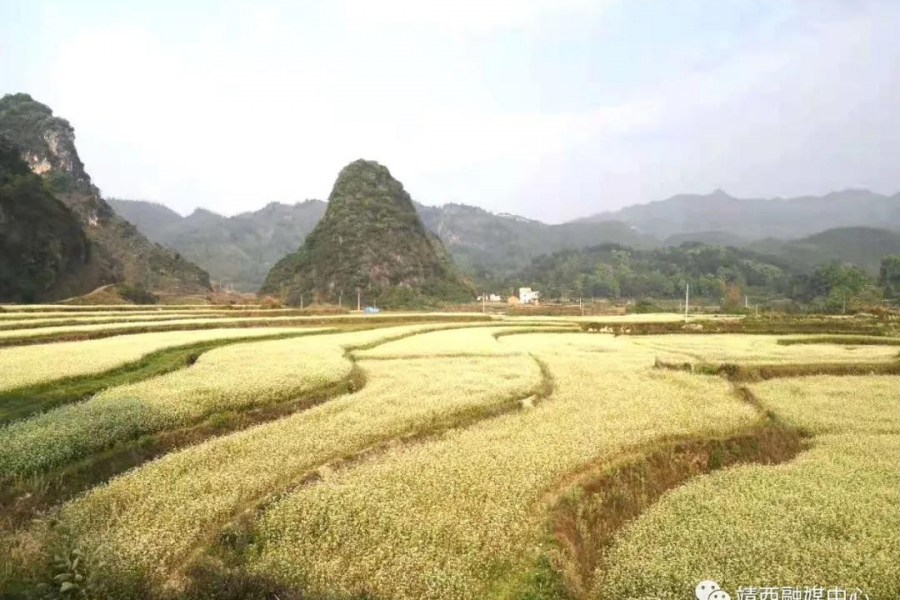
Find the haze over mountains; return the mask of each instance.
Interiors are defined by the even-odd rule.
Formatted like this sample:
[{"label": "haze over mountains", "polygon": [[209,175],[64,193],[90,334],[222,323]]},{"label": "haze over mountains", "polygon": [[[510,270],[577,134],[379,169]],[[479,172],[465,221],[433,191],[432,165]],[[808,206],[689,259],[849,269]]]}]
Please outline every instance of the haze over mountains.
[{"label": "haze over mountains", "polygon": [[174,249],[204,267],[215,281],[232,284],[239,291],[255,292],[262,284],[268,272],[276,262],[299,247],[324,214],[328,204],[322,201],[312,200],[291,205],[272,203],[257,211],[227,217],[199,208],[185,218],[159,203],[110,199],[109,203],[122,217],[131,222],[151,240]]},{"label": "haze over mountains", "polygon": [[[6,299],[50,300],[84,293],[111,282],[166,294],[200,294],[209,290],[209,275],[218,282],[233,284],[238,291],[255,292],[263,285],[270,270],[286,257],[297,256],[307,236],[319,225],[331,206],[317,199],[291,205],[272,203],[260,210],[225,218],[209,210],[198,209],[186,218],[159,203],[103,199],[89,177],[74,145],[74,129],[48,107],[21,93],[0,99],[0,136],[6,140],[1,177],[3,207],[2,295]],[[900,194],[888,197],[862,189],[792,199],[737,199],[720,190],[707,195],[678,195],[661,201],[605,212],[555,226],[509,214],[497,214],[463,204],[424,206],[409,199],[410,214],[398,219],[418,223],[396,231],[422,256],[429,247],[436,257],[401,275],[398,270],[396,281],[442,281],[459,292],[456,267],[485,288],[506,285],[525,271],[535,259],[562,250],[612,244],[641,251],[691,242],[744,248],[760,255],[784,256],[795,266],[808,268],[833,260],[849,262],[876,276],[883,256],[900,253]],[[281,273],[290,288],[315,290],[323,298],[335,285],[384,290],[394,285],[378,279],[359,279],[369,267],[385,270],[390,260],[363,261],[352,276],[336,272],[322,280],[295,260],[296,274]],[[349,264],[354,256],[378,254],[367,242],[383,232],[374,229],[370,235],[350,235],[352,229],[363,230],[371,224],[350,214],[339,238],[357,239],[359,245],[342,259]],[[371,207],[357,198],[344,198],[344,204],[364,212]],[[393,253],[397,264],[418,264],[406,251]],[[393,204],[382,197],[385,208],[400,202],[406,207],[402,186]],[[376,199],[384,191],[378,186],[360,191]],[[426,245],[417,228],[423,226],[431,240]],[[382,166],[366,174],[379,180]]]},{"label": "haze over mountains", "polygon": [[843,227],[872,227],[900,230],[900,193],[889,197],[866,190],[849,189],[820,197],[810,196],[786,199],[738,199],[721,190],[705,195],[677,195],[666,200],[630,206],[617,211],[605,212],[581,220],[586,222],[609,221],[621,221],[633,225],[643,232],[660,239],[692,233],[711,232],[728,232],[750,240],[769,237],[786,239],[802,237],[829,229]]},{"label": "haze over mountains", "polygon": [[[799,264],[810,266],[831,260],[851,261],[875,275],[882,255],[900,252],[900,194],[890,197],[863,190],[848,190],[819,197],[761,200],[733,198],[721,190],[708,195],[682,195],[644,205],[637,205],[553,226],[514,215],[496,214],[465,204],[447,204],[439,207],[414,204],[426,228],[438,235],[461,269],[484,281],[521,270],[535,257],[564,249],[612,243],[641,250],[697,242],[725,246],[746,247],[758,253],[788,256]],[[152,240],[170,246],[206,268],[215,280],[231,282],[240,290],[256,291],[274,262],[296,249],[326,211],[327,203],[313,199],[293,205],[273,203],[260,210],[228,218],[200,208],[186,218],[156,202],[111,200],[111,206]]]}]

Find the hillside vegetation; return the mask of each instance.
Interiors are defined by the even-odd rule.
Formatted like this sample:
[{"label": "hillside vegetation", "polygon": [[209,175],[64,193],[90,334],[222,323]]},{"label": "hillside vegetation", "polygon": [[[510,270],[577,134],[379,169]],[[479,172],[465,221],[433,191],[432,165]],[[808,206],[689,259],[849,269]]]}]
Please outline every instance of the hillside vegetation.
[{"label": "hillside vegetation", "polygon": [[367,303],[377,302],[387,306],[409,305],[442,301],[465,301],[475,296],[471,286],[461,277],[439,238],[426,230],[415,210],[410,196],[385,167],[373,161],[356,160],[341,171],[333,187],[325,214],[299,249],[277,263],[267,277],[260,293],[280,295],[295,303],[304,295],[309,301],[332,302],[361,293]]},{"label": "hillside vegetation", "polygon": [[526,266],[533,257],[567,248],[575,248],[604,243],[613,243],[640,249],[657,247],[660,243],[651,237],[640,233],[630,226],[620,222],[574,222],[552,225],[512,215],[494,214],[483,209],[462,204],[446,204],[439,207],[417,205],[417,209],[426,227],[440,237],[448,250],[463,270],[482,280],[488,280],[515,272]]},{"label": "hillside vegetation", "polygon": [[786,241],[767,239],[752,243],[748,247],[759,252],[779,255],[801,266],[810,267],[830,261],[848,262],[860,267],[871,275],[878,275],[882,258],[887,255],[900,254],[900,233],[872,227],[843,227],[824,231],[817,234],[794,240]]},{"label": "hillside vegetation", "polygon": [[[777,255],[798,268],[807,270],[830,261],[855,264],[875,276],[884,255],[900,253],[900,234],[884,227],[900,227],[900,197],[885,197],[865,191],[850,191],[819,197],[808,197],[792,200],[739,200],[721,192],[706,196],[684,196],[555,225],[508,214],[495,214],[477,207],[456,203],[434,206],[413,203],[425,227],[438,236],[461,270],[481,288],[494,289],[505,286],[540,255],[606,244],[615,244],[641,251],[692,243],[748,249],[762,255]],[[227,217],[200,208],[186,218],[158,203],[116,200],[110,205],[152,240],[174,248],[209,271],[214,279],[242,291],[257,291],[272,265],[299,245],[326,211],[326,203],[312,199],[293,205],[273,203],[260,210]],[[864,210],[855,210],[858,201]]]},{"label": "hillside vegetation", "polygon": [[527,284],[542,291],[544,297],[639,299],[638,310],[651,310],[655,300],[681,300],[689,284],[692,298],[717,304],[728,310],[739,310],[747,300],[772,308],[834,313],[880,304],[883,296],[891,298],[900,287],[900,269],[897,256],[887,255],[881,260],[879,279],[874,278],[858,267],[838,261],[828,261],[813,267],[788,257],[760,254],[747,249],[686,242],[680,246],[644,251],[613,245],[603,245],[574,250],[567,250],[536,258],[529,267],[504,283],[511,288]]},{"label": "hillside vegetation", "polygon": [[173,248],[209,272],[213,280],[223,285],[233,285],[238,291],[257,292],[274,263],[295,250],[325,213],[326,203],[318,200],[309,200],[292,205],[272,203],[257,211],[241,213],[232,217],[225,217],[209,210],[199,209],[184,217],[159,203],[110,199],[109,203],[117,213],[133,224],[152,241]]},{"label": "hillside vegetation", "polygon": [[[257,291],[271,268],[278,260],[296,249],[325,213],[327,203],[317,200],[308,200],[295,204],[271,203],[262,209],[227,217],[199,208],[185,218],[160,203],[112,199],[108,202],[117,212],[153,241],[173,248],[208,271],[214,280],[248,292]],[[439,237],[459,267],[472,277],[488,283],[526,267],[532,258],[544,253],[602,243],[616,243],[640,249],[656,247],[659,242],[627,225],[616,222],[547,224],[513,215],[495,214],[480,208],[463,204],[428,206],[414,202],[415,208],[426,228]]]},{"label": "hillside vegetation", "polygon": [[53,299],[83,292],[100,283],[103,275],[92,270],[91,245],[81,228],[77,217],[62,203],[51,194],[43,180],[32,172],[19,155],[20,151],[4,138],[0,136],[0,301],[32,302],[42,299]]},{"label": "hillside vegetation", "polygon": [[616,245],[603,245],[575,250],[567,250],[537,258],[521,275],[520,282],[533,285],[550,297],[561,296],[618,298],[677,298],[683,296],[686,285],[690,285],[693,295],[721,299],[726,293],[730,284],[744,289],[764,290],[768,293],[782,293],[787,291],[792,269],[791,263],[776,257],[761,255],[748,250],[695,243],[687,243],[677,247],[670,247],[647,251],[641,251]]},{"label": "hillside vegetation", "polygon": [[[7,137],[19,150],[22,158],[32,171],[44,179],[47,189],[77,217],[82,232],[91,243],[90,263],[96,277],[82,279],[74,288],[83,292],[96,283],[123,283],[132,287],[167,293],[193,293],[204,292],[210,289],[208,274],[176,253],[151,242],[131,224],[118,216],[104,200],[86,172],[76,150],[74,130],[68,122],[54,115],[50,108],[34,100],[28,94],[12,94],[0,98],[0,135]],[[78,244],[77,238],[65,242]]]}]

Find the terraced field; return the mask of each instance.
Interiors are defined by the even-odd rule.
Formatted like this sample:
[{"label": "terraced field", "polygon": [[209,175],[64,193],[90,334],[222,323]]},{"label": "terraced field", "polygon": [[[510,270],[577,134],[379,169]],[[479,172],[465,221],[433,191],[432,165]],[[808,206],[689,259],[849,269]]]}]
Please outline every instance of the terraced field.
[{"label": "terraced field", "polygon": [[308,332],[308,328],[254,328],[234,329],[222,328],[197,331],[178,331],[118,336],[81,342],[67,342],[0,348],[0,372],[5,373],[0,383],[0,391],[4,391],[73,377],[96,374],[136,361],[145,356],[164,349],[197,344],[212,341],[264,337]]},{"label": "terraced field", "polygon": [[[671,315],[644,315],[629,336],[599,332],[597,321],[434,314],[234,317],[214,309],[151,319],[137,312],[72,310],[85,324],[66,326],[104,333],[101,339],[36,343],[28,338],[39,313],[6,306],[6,312],[36,317],[2,320],[10,343],[0,354],[0,590],[8,597],[167,598],[587,599],[691,597],[699,580],[714,579],[735,597],[739,586],[817,585],[865,590],[872,598],[900,595],[900,389],[895,375],[900,347],[887,326],[868,323],[854,336],[705,334],[702,320],[680,325]],[[641,335],[640,324],[665,324],[672,334]],[[148,323],[181,323],[178,331],[151,331]],[[70,309],[43,308],[49,320]],[[630,322],[618,316],[612,322],[627,330]]]}]

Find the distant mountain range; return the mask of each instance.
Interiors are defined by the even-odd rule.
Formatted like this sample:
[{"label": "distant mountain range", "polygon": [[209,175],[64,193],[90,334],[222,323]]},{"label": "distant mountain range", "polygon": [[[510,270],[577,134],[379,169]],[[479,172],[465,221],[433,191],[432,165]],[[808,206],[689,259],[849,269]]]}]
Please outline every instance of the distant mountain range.
[{"label": "distant mountain range", "polygon": [[[121,216],[132,223],[152,240],[175,249],[208,270],[214,280],[231,283],[240,291],[257,291],[273,265],[287,254],[294,252],[325,213],[327,202],[309,200],[292,205],[272,203],[258,211],[225,217],[204,209],[198,209],[185,218],[163,205],[151,202],[110,199],[110,203]],[[458,265],[465,271],[483,278],[512,273],[526,266],[534,257],[549,252],[607,242],[642,249],[657,247],[659,242],[622,223],[604,222],[551,225],[511,215],[497,215],[479,208],[458,204],[431,207],[415,203],[415,207],[426,228],[437,234]]]},{"label": "distant mountain range", "polygon": [[492,213],[482,209],[460,204],[446,204],[439,207],[417,205],[417,209],[426,227],[438,235],[461,268],[472,273],[483,275],[515,272],[529,264],[534,257],[568,248],[575,248],[604,243],[613,243],[638,249],[645,249],[659,246],[659,241],[622,222],[609,221],[597,222],[573,222],[551,225],[513,215]]},{"label": "distant mountain range", "polygon": [[791,239],[807,236],[830,229],[849,227],[871,227],[898,230],[900,226],[900,194],[888,197],[866,190],[850,190],[831,193],[821,197],[809,196],[786,199],[737,199],[720,190],[707,195],[678,195],[665,200],[627,207],[617,211],[606,212],[582,219],[581,222],[623,222],[633,226],[643,233],[664,240],[671,236],[715,232],[724,232],[749,240],[768,238]]},{"label": "distant mountain range", "polygon": [[[833,260],[855,263],[875,275],[881,256],[900,252],[900,194],[890,197],[863,190],[848,190],[817,197],[760,200],[737,199],[721,191],[706,195],[679,195],[662,201],[633,206],[553,226],[515,215],[497,214],[461,203],[438,206],[415,205],[424,225],[439,237],[460,268],[478,281],[489,283],[523,270],[537,256],[563,250],[610,243],[645,250],[690,242],[747,248],[758,253],[781,256],[798,265],[810,266]],[[152,240],[171,247],[209,271],[214,280],[231,282],[241,291],[256,291],[271,267],[281,258],[297,249],[325,212],[327,203],[314,199],[292,205],[273,203],[260,210],[227,217],[200,208],[186,218],[162,205],[143,201],[110,200],[111,206]]]},{"label": "distant mountain range", "polygon": [[205,265],[214,281],[233,284],[238,291],[254,292],[261,286],[267,274],[277,261],[296,250],[325,213],[327,203],[317,200],[310,200],[292,205],[272,203],[257,211],[227,217],[199,208],[185,218],[159,203],[110,199],[109,203],[121,216],[132,223],[150,239],[160,244],[171,247],[198,264]]},{"label": "distant mountain range", "polygon": [[788,258],[797,266],[810,267],[835,260],[854,264],[864,269],[871,275],[878,275],[881,258],[886,255],[900,255],[900,234],[889,230],[867,227],[845,227],[827,230],[807,237],[786,241],[768,238],[750,243],[745,247],[758,253],[776,255]]},{"label": "distant mountain range", "polygon": [[[76,150],[74,130],[69,123],[26,94],[12,94],[0,99],[0,220],[0,300],[52,300],[85,293],[111,283],[167,294],[199,294],[210,290],[209,278],[247,292],[258,290],[275,264],[297,251],[328,210],[328,204],[316,199],[293,204],[272,203],[260,210],[227,217],[199,208],[186,218],[161,204],[146,201],[104,200],[92,182]],[[737,199],[720,190],[704,195],[684,195],[553,225],[513,215],[498,214],[463,204],[448,204],[438,207],[412,204],[426,230],[438,236],[455,263],[481,290],[507,284],[540,256],[610,243],[642,251],[681,245],[688,242],[742,248],[761,255],[778,256],[803,269],[833,260],[853,263],[876,275],[882,256],[900,253],[900,194],[888,196],[853,188],[820,197],[808,196],[786,199]]]}]

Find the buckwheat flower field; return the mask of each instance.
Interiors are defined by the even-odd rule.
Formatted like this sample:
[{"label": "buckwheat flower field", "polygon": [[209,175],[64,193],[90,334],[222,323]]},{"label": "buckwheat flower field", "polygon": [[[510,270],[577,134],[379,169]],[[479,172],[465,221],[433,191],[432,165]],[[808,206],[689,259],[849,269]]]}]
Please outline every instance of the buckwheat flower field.
[{"label": "buckwheat flower field", "polygon": [[[692,598],[698,581],[714,580],[736,598],[738,588],[812,585],[863,591],[872,599],[900,596],[900,391],[897,332],[826,335],[741,331],[741,320],[661,315],[553,318],[427,313],[301,317],[250,307],[140,309],[8,306],[0,316],[0,409],[7,410],[0,441],[0,597],[155,599],[196,598],[438,600]],[[707,333],[725,321],[735,333]]]}]

